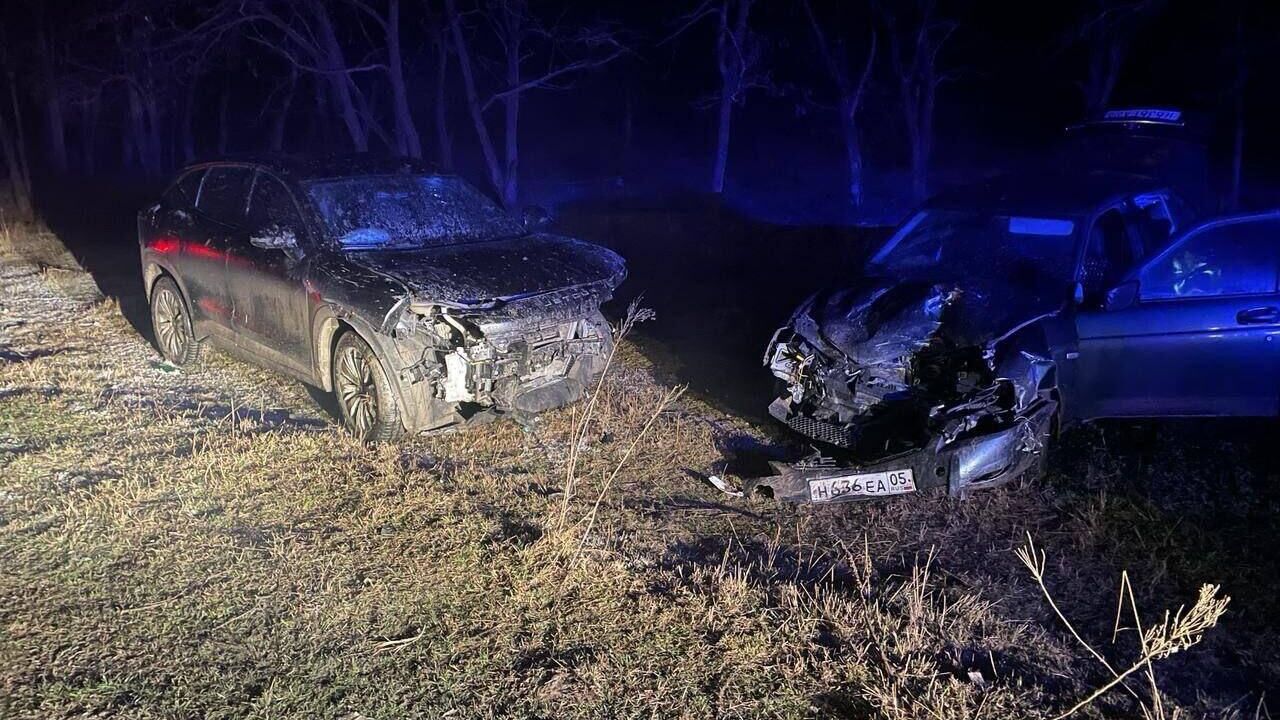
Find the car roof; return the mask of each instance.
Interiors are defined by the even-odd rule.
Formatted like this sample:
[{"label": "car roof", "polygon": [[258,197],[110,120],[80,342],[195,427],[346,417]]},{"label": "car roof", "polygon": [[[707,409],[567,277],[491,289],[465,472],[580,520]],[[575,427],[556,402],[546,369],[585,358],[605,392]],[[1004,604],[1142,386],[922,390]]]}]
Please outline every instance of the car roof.
[{"label": "car roof", "polygon": [[1165,189],[1166,184],[1144,175],[1100,171],[1080,173],[1032,173],[1005,175],[943,193],[926,203],[925,208],[960,209],[993,212],[1081,216],[1088,215],[1134,194]]},{"label": "car roof", "polygon": [[269,155],[241,155],[201,161],[184,168],[183,172],[223,164],[250,165],[267,169],[287,181],[296,182],[344,177],[395,174],[445,174],[429,163],[408,158],[363,153],[320,156]]}]

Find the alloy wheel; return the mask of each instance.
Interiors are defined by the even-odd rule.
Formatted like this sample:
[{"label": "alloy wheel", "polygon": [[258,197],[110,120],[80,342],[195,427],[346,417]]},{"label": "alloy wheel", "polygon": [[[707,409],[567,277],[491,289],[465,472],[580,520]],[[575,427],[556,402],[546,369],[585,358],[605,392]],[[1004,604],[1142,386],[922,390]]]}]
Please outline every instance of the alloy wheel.
[{"label": "alloy wheel", "polygon": [[159,346],[166,357],[172,360],[183,357],[185,345],[188,340],[189,330],[184,306],[180,298],[176,297],[170,289],[161,287],[157,289],[153,304],[153,324]]},{"label": "alloy wheel", "polygon": [[353,347],[346,347],[341,350],[338,360],[336,376],[336,395],[346,417],[357,435],[361,438],[367,438],[372,432],[378,416],[378,395],[372,366],[373,358],[359,348]]}]

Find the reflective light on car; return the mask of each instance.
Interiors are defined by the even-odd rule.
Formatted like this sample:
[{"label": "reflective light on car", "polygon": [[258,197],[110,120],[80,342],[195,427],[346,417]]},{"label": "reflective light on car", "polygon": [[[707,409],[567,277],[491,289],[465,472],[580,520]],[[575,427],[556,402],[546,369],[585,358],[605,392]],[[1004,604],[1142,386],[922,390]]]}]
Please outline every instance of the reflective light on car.
[{"label": "reflective light on car", "polygon": [[1008,231],[1012,234],[1035,235],[1062,237],[1069,236],[1074,232],[1075,224],[1070,220],[1014,216],[1009,218]]}]

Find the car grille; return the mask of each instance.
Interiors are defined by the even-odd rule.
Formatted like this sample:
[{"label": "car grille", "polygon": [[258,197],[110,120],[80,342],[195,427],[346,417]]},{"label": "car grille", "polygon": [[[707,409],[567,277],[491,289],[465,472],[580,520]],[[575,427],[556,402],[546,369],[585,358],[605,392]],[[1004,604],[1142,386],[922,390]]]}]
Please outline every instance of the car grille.
[{"label": "car grille", "polygon": [[795,431],[812,438],[841,448],[852,448],[856,440],[856,434],[851,428],[815,419],[806,415],[797,414],[785,419],[784,422]]}]

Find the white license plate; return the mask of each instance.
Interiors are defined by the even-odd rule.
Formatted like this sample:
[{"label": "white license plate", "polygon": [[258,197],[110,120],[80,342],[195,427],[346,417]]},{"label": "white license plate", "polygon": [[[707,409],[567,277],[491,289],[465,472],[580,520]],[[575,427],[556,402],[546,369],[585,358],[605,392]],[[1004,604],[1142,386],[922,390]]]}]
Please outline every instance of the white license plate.
[{"label": "white license plate", "polygon": [[882,496],[899,494],[916,491],[912,469],[899,470],[842,476],[810,480],[809,485],[810,497],[813,502],[829,502],[849,496]]}]

